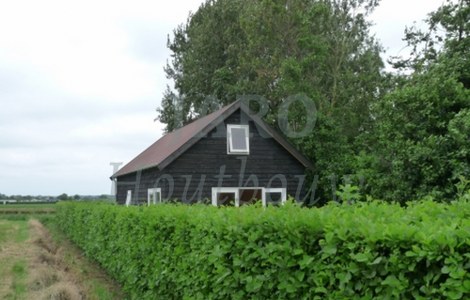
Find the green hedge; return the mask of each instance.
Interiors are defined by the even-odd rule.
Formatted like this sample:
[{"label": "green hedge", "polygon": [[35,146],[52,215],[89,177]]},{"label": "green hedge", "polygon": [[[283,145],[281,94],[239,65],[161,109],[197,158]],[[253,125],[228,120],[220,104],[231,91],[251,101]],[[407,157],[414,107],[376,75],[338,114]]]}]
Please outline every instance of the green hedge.
[{"label": "green hedge", "polygon": [[343,299],[357,298],[408,299],[470,299],[470,204],[467,200],[444,205],[425,200],[404,208],[398,205],[375,202],[350,205],[331,204],[319,209],[308,209],[289,204],[279,208],[267,207],[218,208],[209,206],[161,205],[150,207],[126,207],[101,204],[59,203],[57,219],[66,234],[122,284],[132,298],[141,299]]}]

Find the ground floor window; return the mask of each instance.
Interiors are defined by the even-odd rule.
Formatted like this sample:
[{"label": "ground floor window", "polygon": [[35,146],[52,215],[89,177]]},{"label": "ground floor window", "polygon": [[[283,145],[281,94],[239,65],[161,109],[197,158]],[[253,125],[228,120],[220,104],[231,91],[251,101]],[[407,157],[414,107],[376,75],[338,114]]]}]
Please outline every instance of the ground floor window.
[{"label": "ground floor window", "polygon": [[212,205],[217,206],[237,206],[251,204],[255,203],[257,201],[262,201],[263,206],[270,205],[282,205],[286,200],[286,188],[274,188],[252,187],[222,187],[218,188],[212,188]]},{"label": "ground floor window", "polygon": [[148,190],[148,205],[161,203],[162,202],[161,195],[161,188],[151,188],[149,189]]},{"label": "ground floor window", "polygon": [[238,201],[239,197],[239,189],[237,188],[212,188],[212,204],[216,206],[237,206]]},{"label": "ground floor window", "polygon": [[281,205],[285,203],[287,197],[285,188],[266,188],[265,191],[265,197],[266,205]]}]

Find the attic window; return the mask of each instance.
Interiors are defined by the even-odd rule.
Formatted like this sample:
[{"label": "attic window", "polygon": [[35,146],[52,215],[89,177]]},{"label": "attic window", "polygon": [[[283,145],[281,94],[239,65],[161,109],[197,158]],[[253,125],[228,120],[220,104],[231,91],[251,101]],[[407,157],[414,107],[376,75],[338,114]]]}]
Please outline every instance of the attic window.
[{"label": "attic window", "polygon": [[227,154],[249,154],[249,125],[227,125]]}]

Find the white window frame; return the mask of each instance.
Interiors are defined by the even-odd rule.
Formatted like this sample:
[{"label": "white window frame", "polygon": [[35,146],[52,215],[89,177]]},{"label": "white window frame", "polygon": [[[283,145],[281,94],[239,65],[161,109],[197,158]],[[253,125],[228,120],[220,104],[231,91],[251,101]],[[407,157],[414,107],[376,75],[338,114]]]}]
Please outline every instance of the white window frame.
[{"label": "white window frame", "polygon": [[[283,205],[286,203],[287,199],[287,197],[286,188],[265,188],[263,195],[266,200],[266,193],[281,193],[281,204]],[[265,204],[266,206],[266,201]]]},{"label": "white window frame", "polygon": [[234,193],[235,195],[235,206],[238,207],[239,205],[239,188],[233,187],[226,187],[214,188],[213,186],[212,191],[212,197],[211,201],[213,206],[217,206],[217,194],[220,193]]},{"label": "white window frame", "polygon": [[[148,202],[148,206],[152,205],[150,204],[155,204],[162,203],[161,190],[161,188],[152,188],[148,189],[148,196],[147,198]],[[151,195],[154,195],[154,203],[151,203]],[[159,194],[159,199],[157,202],[156,195]]]},{"label": "white window frame", "polygon": [[127,194],[125,202],[125,205],[128,206],[131,204],[132,196],[132,190],[127,190]]},{"label": "white window frame", "polygon": [[[227,154],[234,154],[238,155],[243,154],[249,154],[250,152],[249,137],[250,134],[249,129],[249,125],[242,125],[228,124],[227,127]],[[233,149],[233,145],[232,134],[231,130],[235,128],[236,129],[244,129],[245,131],[245,137],[247,149],[239,150],[241,149]]]},{"label": "white window frame", "polygon": [[267,203],[266,202],[266,193],[281,193],[281,203],[283,206],[286,202],[287,198],[286,188],[275,188],[253,187],[212,187],[212,195],[211,202],[213,206],[217,206],[217,193],[234,193],[235,197],[235,207],[240,207],[240,190],[246,190],[250,189],[257,190],[262,190],[262,199],[261,199],[263,207],[266,207]]}]

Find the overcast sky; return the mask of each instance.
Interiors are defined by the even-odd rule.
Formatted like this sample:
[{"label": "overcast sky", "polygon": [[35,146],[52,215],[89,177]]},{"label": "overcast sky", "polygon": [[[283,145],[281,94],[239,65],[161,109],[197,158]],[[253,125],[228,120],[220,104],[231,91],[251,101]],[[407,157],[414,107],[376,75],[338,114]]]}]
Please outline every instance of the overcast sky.
[{"label": "overcast sky", "polygon": [[[112,168],[110,162],[128,162],[162,135],[162,125],[154,121],[156,108],[168,81],[165,77],[163,67],[170,54],[166,47],[167,35],[179,24],[185,22],[189,12],[197,10],[202,0],[175,0],[163,2],[152,0],[87,0],[75,1],[53,0],[0,0],[0,193],[9,195],[24,194],[36,195],[83,194],[110,194]],[[441,4],[443,0],[384,0],[372,17],[376,25],[373,30],[390,55],[399,54],[404,45],[401,40],[405,26],[422,19]]]}]

